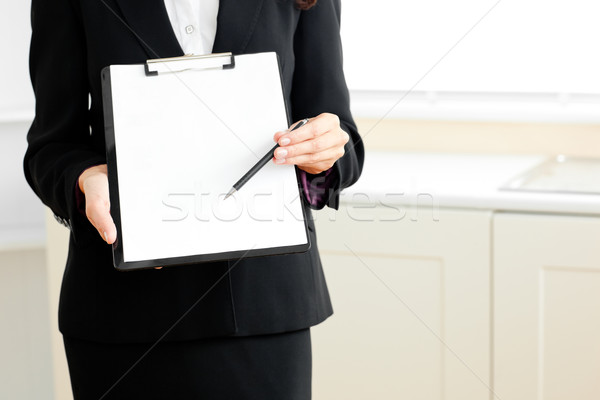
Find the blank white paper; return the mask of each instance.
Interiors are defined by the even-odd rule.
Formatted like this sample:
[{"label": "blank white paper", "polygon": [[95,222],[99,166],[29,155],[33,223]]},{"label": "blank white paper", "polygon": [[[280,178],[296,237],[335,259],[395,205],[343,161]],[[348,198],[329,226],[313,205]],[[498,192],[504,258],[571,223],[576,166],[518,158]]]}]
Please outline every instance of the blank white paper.
[{"label": "blank white paper", "polygon": [[233,196],[222,200],[232,185],[275,145],[272,138],[275,132],[288,128],[278,64],[275,53],[235,56],[235,69],[189,70],[146,77],[143,65],[114,65],[110,67],[122,237],[124,262],[128,262],[307,244],[302,207],[294,166],[269,163]]}]

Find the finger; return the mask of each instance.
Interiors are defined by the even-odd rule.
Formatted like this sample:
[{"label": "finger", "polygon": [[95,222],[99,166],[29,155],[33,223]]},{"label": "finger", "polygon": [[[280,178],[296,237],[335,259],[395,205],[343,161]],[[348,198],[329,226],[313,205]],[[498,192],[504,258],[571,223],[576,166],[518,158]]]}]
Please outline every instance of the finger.
[{"label": "finger", "polygon": [[91,223],[97,230],[102,238],[109,244],[111,244],[115,242],[117,234],[115,225],[110,213],[110,204],[102,199],[101,197],[94,197],[92,198],[86,199],[86,214]]},{"label": "finger", "polygon": [[273,138],[275,142],[278,142],[280,137],[283,135],[290,132],[288,131],[290,130],[286,130],[284,131],[280,131],[275,133]]},{"label": "finger", "polygon": [[336,160],[340,158],[344,155],[344,147],[340,146],[323,151],[318,153],[304,154],[284,159],[276,159],[275,163],[282,164],[307,165],[314,164],[330,160]]},{"label": "finger", "polygon": [[108,226],[104,232],[105,240],[108,244],[114,244],[117,238],[117,232],[116,227],[111,217],[109,226]]},{"label": "finger", "polygon": [[302,121],[303,120],[301,120],[293,123],[287,130],[276,132],[274,135],[274,141],[277,142],[278,142],[280,137],[290,132],[291,132],[292,128],[294,127]]},{"label": "finger", "polygon": [[299,143],[311,139],[313,139],[329,131],[339,128],[339,118],[333,114],[322,114],[310,120],[310,122],[298,129],[287,133],[279,137],[278,142],[280,146],[284,146]]},{"label": "finger", "polygon": [[274,154],[277,159],[282,159],[296,157],[305,154],[318,153],[340,146],[344,144],[342,135],[334,131],[330,131],[313,139],[308,140],[292,145],[280,147],[275,150]]}]

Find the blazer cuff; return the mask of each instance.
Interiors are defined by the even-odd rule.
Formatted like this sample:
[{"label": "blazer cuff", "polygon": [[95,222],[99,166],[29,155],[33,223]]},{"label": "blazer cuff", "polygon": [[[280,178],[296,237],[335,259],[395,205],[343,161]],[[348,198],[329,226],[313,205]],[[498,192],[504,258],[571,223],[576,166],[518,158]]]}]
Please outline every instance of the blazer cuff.
[{"label": "blazer cuff", "polygon": [[85,196],[83,192],[81,190],[78,182],[76,182],[75,185],[75,192],[76,206],[77,210],[81,215],[85,215]]},{"label": "blazer cuff", "polygon": [[331,203],[330,199],[332,190],[336,188],[339,181],[339,172],[335,165],[329,169],[318,174],[310,174],[298,168],[304,196],[305,200],[311,209],[318,210]]}]

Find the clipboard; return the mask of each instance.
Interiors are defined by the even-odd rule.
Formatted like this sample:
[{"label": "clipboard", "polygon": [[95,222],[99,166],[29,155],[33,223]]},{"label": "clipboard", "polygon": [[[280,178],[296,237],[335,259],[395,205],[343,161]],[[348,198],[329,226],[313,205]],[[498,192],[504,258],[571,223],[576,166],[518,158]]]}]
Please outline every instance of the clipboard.
[{"label": "clipboard", "polygon": [[111,65],[102,69],[101,74],[111,212],[117,228],[117,239],[112,248],[114,266],[119,270],[129,270],[301,252],[311,248],[297,171],[293,165],[267,164],[238,192],[226,200],[222,200],[233,183],[273,146],[273,134],[290,126],[283,89],[279,64],[276,52],[235,55],[228,53],[149,60],[143,64]]}]

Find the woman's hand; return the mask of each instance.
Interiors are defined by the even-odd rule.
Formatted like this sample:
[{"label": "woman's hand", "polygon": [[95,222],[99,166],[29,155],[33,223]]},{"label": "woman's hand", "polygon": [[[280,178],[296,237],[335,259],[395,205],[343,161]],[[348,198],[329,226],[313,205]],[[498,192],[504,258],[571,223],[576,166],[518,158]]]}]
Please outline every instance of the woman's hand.
[{"label": "woman's hand", "polygon": [[273,139],[281,145],[274,153],[274,161],[278,164],[294,164],[308,173],[315,174],[328,170],[345,153],[344,146],[349,140],[349,135],[341,129],[339,119],[336,114],[323,113],[309,121],[306,125],[292,132],[286,131],[276,133]]},{"label": "woman's hand", "polygon": [[106,163],[88,168],[81,174],[78,180],[79,188],[85,196],[86,210],[86,215],[91,224],[96,228],[103,239],[109,244],[115,243],[117,234],[116,227],[110,213],[110,205],[109,190]]}]

